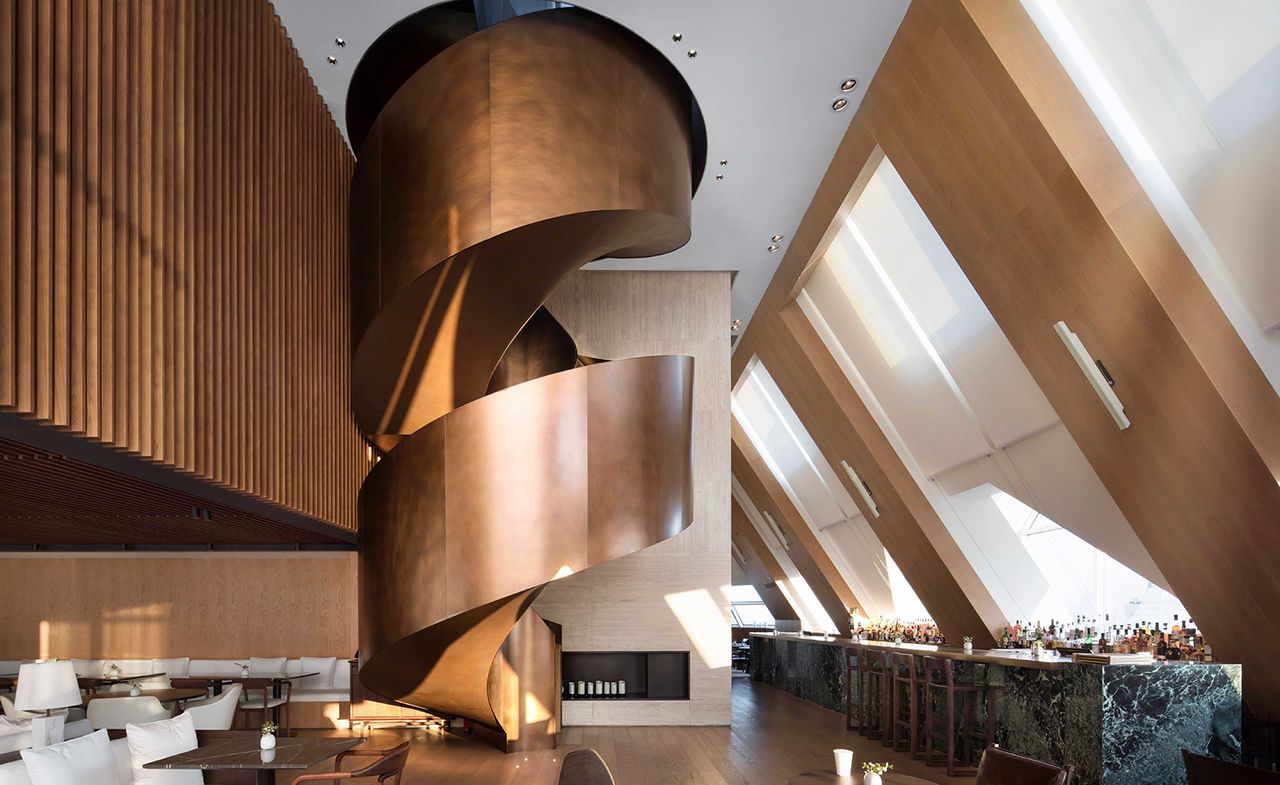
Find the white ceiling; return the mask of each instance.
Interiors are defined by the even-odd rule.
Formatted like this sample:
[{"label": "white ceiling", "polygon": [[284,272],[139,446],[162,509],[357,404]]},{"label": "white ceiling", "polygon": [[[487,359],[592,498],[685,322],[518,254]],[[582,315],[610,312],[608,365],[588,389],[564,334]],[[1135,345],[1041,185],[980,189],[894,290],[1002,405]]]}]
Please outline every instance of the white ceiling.
[{"label": "white ceiling", "polygon": [[[668,56],[692,88],[705,116],[708,136],[707,170],[694,202],[692,239],[685,247],[665,256],[636,260],[602,260],[591,267],[613,269],[734,270],[732,318],[747,321],[768,284],[910,2],[904,0],[583,0],[574,4],[606,16],[631,29]],[[430,0],[273,0],[274,6],[340,129],[345,127],[345,100],[350,77],[363,52],[383,31],[408,14],[436,3]],[[849,76],[860,82],[852,93],[841,94],[839,84]],[[768,253],[771,235],[783,234],[782,252]],[[841,113],[831,111],[831,102],[843,95],[850,105]]]}]

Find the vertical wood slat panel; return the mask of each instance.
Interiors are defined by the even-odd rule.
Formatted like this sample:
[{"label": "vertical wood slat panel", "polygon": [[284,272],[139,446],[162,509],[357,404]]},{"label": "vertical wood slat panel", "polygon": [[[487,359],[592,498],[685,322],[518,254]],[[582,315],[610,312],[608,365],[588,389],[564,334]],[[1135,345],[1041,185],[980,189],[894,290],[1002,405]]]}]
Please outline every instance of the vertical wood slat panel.
[{"label": "vertical wood slat panel", "polygon": [[371,462],[349,415],[346,201],[353,160],[271,5],[264,0],[164,2],[157,0],[18,0],[0,7],[4,51],[0,56],[0,247],[0,407],[349,529],[355,529],[355,493]]},{"label": "vertical wood slat panel", "polygon": [[[17,133],[15,67],[16,47],[8,46],[0,55],[0,256],[10,260],[17,254],[14,197],[16,168],[14,141]],[[12,262],[8,264],[0,264],[0,406],[11,406],[16,402],[15,321],[16,295],[15,266]],[[16,41],[17,35],[16,3],[0,3],[0,31],[9,31]]]},{"label": "vertical wood slat panel", "polygon": [[17,199],[17,194],[32,195],[34,191],[35,39],[34,0],[20,0],[16,10],[15,31],[15,67],[11,75],[15,85],[15,133],[14,138],[15,194],[13,202],[15,214],[13,266],[15,290],[14,368],[16,409],[32,412],[35,404],[34,335],[34,242],[35,204],[32,198]]}]

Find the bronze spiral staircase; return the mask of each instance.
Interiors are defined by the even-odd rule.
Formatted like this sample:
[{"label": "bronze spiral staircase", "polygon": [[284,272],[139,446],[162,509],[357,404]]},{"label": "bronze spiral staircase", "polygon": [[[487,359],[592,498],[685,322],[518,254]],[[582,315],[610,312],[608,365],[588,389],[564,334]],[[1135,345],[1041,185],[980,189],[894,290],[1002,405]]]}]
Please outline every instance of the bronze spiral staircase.
[{"label": "bronze spiral staircase", "polygon": [[541,619],[530,607],[548,582],[628,554],[675,535],[691,524],[692,357],[654,356],[599,362],[579,357],[571,338],[542,306],[564,275],[600,257],[641,257],[670,252],[689,240],[691,195],[704,163],[700,119],[686,84],[665,59],[630,31],[577,8],[537,12],[477,30],[474,15],[451,3],[410,16],[376,43],[354,74],[347,127],[359,161],[352,181],[350,223],[357,346],[353,360],[353,407],[359,427],[383,454],[360,493],[360,679],[367,688],[402,703],[471,719],[493,744],[508,750],[554,745],[559,723],[558,627]]}]

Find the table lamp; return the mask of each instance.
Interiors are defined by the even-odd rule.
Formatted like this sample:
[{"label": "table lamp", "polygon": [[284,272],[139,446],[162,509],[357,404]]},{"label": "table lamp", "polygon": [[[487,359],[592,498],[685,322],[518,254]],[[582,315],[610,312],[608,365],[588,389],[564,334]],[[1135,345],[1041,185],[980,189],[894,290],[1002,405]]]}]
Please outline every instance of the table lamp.
[{"label": "table lamp", "polygon": [[20,664],[14,701],[15,707],[23,711],[44,711],[46,716],[31,718],[32,747],[40,748],[62,740],[60,729],[65,723],[65,716],[50,716],[50,710],[82,705],[82,699],[73,663],[69,661],[47,661]]}]

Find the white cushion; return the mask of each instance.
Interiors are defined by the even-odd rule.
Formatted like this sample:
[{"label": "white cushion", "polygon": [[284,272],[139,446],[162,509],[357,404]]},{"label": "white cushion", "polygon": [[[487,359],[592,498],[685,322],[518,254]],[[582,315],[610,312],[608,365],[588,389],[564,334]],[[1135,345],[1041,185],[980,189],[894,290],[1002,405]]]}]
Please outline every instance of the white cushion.
[{"label": "white cushion", "polygon": [[155,659],[150,663],[149,671],[166,674],[146,681],[147,684],[154,684],[169,687],[173,679],[182,679],[188,677],[190,658],[185,657],[166,659]]},{"label": "white cushion", "polygon": [[171,719],[148,723],[127,725],[127,739],[130,751],[133,785],[203,785],[203,776],[199,770],[151,770],[143,768],[145,764],[198,748],[198,744],[193,719],[188,715],[184,714]]},{"label": "white cushion", "polygon": [[96,660],[84,659],[72,659],[73,667],[78,677],[102,677],[104,674],[105,662],[100,659]]},{"label": "white cushion", "polygon": [[155,672],[164,672],[169,679],[178,678],[187,678],[190,665],[190,657],[178,657],[180,658],[160,659],[156,659],[151,662],[151,670]]},{"label": "white cushion", "polygon": [[317,676],[301,679],[294,686],[299,689],[314,690],[333,690],[334,677],[337,661],[336,657],[318,658],[302,657],[300,673],[308,673],[317,672]]},{"label": "white cushion", "polygon": [[276,658],[265,658],[251,657],[249,663],[250,677],[261,678],[269,678],[284,677],[287,658],[282,657]]},{"label": "white cushion", "polygon": [[117,775],[121,785],[130,785],[132,778],[131,760],[127,738],[120,738],[111,741],[111,750],[114,758]]},{"label": "white cushion", "polygon": [[26,764],[21,760],[17,760],[6,764],[0,765],[0,785],[33,785],[27,774]]},{"label": "white cushion", "polygon": [[33,785],[129,785],[120,781],[107,733],[102,729],[89,735],[36,750],[24,749],[20,753],[27,767],[27,774]]}]

